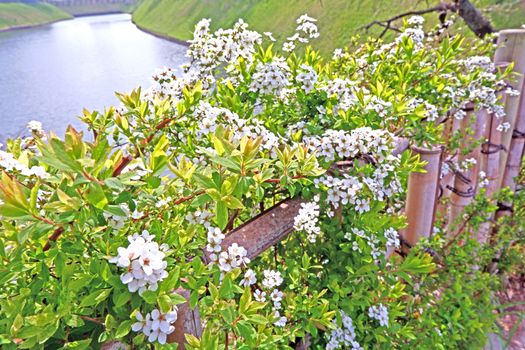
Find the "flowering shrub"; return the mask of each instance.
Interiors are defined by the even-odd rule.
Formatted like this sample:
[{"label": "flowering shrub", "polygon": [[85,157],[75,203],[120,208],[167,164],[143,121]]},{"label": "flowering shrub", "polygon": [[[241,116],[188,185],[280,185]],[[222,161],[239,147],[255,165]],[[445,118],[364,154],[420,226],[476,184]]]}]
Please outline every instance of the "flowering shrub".
[{"label": "flowering shrub", "polygon": [[[442,121],[449,116],[462,119],[467,104],[493,111],[505,120],[495,92],[506,87],[488,58],[469,55],[490,52],[488,44],[465,45],[463,38],[440,32],[424,35],[419,18],[413,19],[392,44],[371,41],[354,51],[339,50],[327,61],[309,46],[300,52],[294,49],[318,36],[315,20],[305,15],[298,20],[297,33],[284,43],[281,54],[275,51],[271,33],[258,34],[241,20],[231,29],[210,32],[208,19],[197,24],[182,77],[170,68],[156,73],[153,88],[118,95],[123,105],[101,113],[85,111],[82,119],[93,134],[91,141],[70,127],[63,140],[31,122],[32,137],[10,141],[0,156],[1,273],[0,278],[0,342],[4,348],[95,348],[109,340],[120,339],[139,348],[175,348],[166,341],[175,330],[178,308],[187,299],[175,290],[187,289],[191,308],[198,307],[204,327],[201,339],[187,334],[187,349],[247,348],[288,348],[306,336],[316,347],[389,349],[414,346],[449,348],[478,336],[471,328],[459,330],[459,317],[442,328],[439,289],[451,273],[440,268],[426,250],[417,248],[404,258],[397,255],[389,259],[386,251],[400,248],[399,231],[406,225],[402,212],[408,173],[421,170],[423,164],[408,152],[395,152],[401,136],[427,147],[441,143]],[[295,233],[251,262],[246,248],[237,244],[221,245],[232,230],[282,199],[301,196],[306,200],[294,221]],[[419,285],[426,287],[425,304],[415,291]],[[441,334],[421,341],[419,334]],[[476,283],[487,276],[480,273],[472,278]],[[468,304],[456,308],[461,315]],[[452,301],[457,296],[441,293]]]}]

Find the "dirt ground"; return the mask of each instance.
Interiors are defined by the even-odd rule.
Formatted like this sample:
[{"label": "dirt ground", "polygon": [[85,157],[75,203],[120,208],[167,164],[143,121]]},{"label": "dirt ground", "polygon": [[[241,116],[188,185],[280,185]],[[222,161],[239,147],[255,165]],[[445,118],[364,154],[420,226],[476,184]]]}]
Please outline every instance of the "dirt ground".
[{"label": "dirt ground", "polygon": [[[525,350],[525,275],[521,275],[510,280],[508,288],[505,293],[501,293],[500,297],[502,304],[509,304],[505,311],[506,311],[505,315],[497,322],[501,328],[504,338],[504,343],[501,349],[516,350]],[[495,350],[499,348],[494,346],[491,348]],[[491,349],[489,345],[487,350]]]}]

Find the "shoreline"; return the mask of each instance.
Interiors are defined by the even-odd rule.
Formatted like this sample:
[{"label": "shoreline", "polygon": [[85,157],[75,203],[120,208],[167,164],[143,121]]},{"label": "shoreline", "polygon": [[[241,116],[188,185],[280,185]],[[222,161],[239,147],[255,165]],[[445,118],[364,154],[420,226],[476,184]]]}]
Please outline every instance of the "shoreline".
[{"label": "shoreline", "polygon": [[137,28],[146,33],[162,39],[186,46],[189,46],[189,43],[187,41],[171,37],[171,36],[148,29],[142,26],[135,22],[133,15],[131,19],[132,22]]},{"label": "shoreline", "polygon": [[[117,14],[132,14],[128,12],[118,11],[108,11],[106,12],[99,12],[89,13],[74,15],[70,14],[70,17],[67,18],[57,19],[45,22],[32,24],[28,24],[11,26],[3,28],[0,28],[0,32],[6,32],[18,30],[28,29],[45,26],[50,25],[55,23],[69,20],[73,20],[77,18],[89,16],[108,15]],[[150,33],[148,33],[154,35],[156,34]],[[146,30],[143,31],[147,32]],[[167,39],[169,38],[164,38]]]},{"label": "shoreline", "polygon": [[29,29],[44,26],[50,25],[58,22],[75,19],[74,18],[73,16],[69,18],[58,19],[46,22],[39,23],[35,24],[31,24],[19,25],[11,26],[4,28],[0,28],[0,33],[2,32],[6,32],[25,29]]}]

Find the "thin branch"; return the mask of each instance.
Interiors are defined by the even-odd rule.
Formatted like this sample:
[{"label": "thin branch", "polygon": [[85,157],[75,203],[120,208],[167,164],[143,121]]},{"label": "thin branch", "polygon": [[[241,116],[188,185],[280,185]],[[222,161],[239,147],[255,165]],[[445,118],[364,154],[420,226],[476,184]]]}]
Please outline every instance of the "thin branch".
[{"label": "thin branch", "polygon": [[47,241],[43,248],[43,251],[46,251],[50,249],[51,247],[51,242],[56,242],[59,237],[63,234],[65,230],[63,226],[59,227],[49,236]]},{"label": "thin branch", "polygon": [[375,20],[357,29],[367,31],[376,24],[385,28],[379,36],[380,38],[384,36],[389,29],[391,30],[398,31],[398,29],[392,26],[394,22],[405,17],[417,15],[422,15],[435,12],[439,12],[442,14],[449,12],[455,12],[464,20],[467,25],[478,37],[482,38],[487,34],[495,32],[494,28],[488,19],[468,0],[454,0],[451,2],[442,2],[436,6],[420,10],[413,10],[405,12],[385,20]]},{"label": "thin branch", "polygon": [[405,17],[425,14],[435,12],[457,11],[457,8],[455,4],[444,3],[440,3],[440,4],[430,8],[426,9],[418,10],[414,10],[406,12],[400,14],[385,20],[375,20],[371,22],[364,26],[358,28],[357,30],[363,30],[367,31],[376,24],[385,28],[379,36],[380,38],[384,36],[389,29],[395,31],[399,31],[399,28],[392,27],[392,23],[396,21]]}]

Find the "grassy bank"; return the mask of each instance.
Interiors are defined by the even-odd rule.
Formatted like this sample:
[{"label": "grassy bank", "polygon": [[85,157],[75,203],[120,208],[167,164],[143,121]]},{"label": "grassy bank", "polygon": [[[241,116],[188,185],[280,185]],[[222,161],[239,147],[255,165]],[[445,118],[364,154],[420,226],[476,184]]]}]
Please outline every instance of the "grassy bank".
[{"label": "grassy bank", "polygon": [[131,13],[134,9],[136,5],[129,5],[117,3],[108,3],[104,4],[94,3],[92,4],[73,5],[67,6],[65,5],[61,7],[63,10],[74,16],[80,16],[100,14],[113,13]]},{"label": "grassy bank", "polygon": [[[316,45],[326,53],[345,45],[354,34],[366,34],[357,29],[375,19],[385,19],[408,10],[426,7],[425,1],[410,0],[316,0],[210,0],[143,0],[133,14],[135,23],[140,27],[155,33],[183,40],[190,39],[195,23],[202,18],[212,18],[214,28],[231,26],[238,18],[242,18],[258,31],[270,31],[282,38],[291,34],[295,27],[294,19],[305,13],[318,19],[321,35]],[[498,28],[518,27],[525,22],[525,1],[505,0],[479,0],[478,3],[485,9],[491,9],[489,14]],[[377,34],[380,28],[376,28],[369,34]],[[432,14],[432,19],[436,18],[437,14]]]},{"label": "grassy bank", "polygon": [[34,26],[50,23],[61,20],[71,18],[69,14],[52,5],[43,3],[30,4],[16,3],[0,3],[0,30],[4,30]]}]

